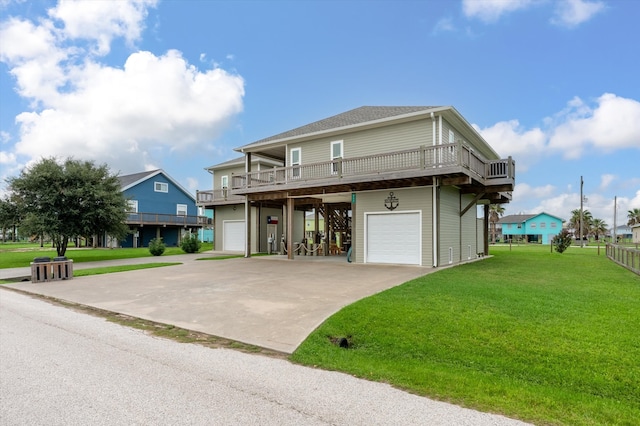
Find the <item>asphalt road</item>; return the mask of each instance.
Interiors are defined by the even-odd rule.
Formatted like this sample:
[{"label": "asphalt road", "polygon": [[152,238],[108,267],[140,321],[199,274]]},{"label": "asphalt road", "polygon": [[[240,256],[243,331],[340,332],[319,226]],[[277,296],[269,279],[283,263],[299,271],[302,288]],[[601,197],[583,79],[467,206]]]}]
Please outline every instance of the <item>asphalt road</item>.
[{"label": "asphalt road", "polygon": [[222,349],[213,349],[152,337],[145,333],[0,288],[0,425],[213,425],[217,424],[264,425],[517,425],[522,423],[499,416],[474,411],[412,395],[383,384],[365,381],[343,374],[298,366],[283,360]]}]

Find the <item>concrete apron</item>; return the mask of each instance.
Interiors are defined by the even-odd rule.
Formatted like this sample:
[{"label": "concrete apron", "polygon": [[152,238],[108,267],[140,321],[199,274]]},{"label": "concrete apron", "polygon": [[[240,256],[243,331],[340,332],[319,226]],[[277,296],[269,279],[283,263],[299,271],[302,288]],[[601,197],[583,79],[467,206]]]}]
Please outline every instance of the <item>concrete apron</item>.
[{"label": "concrete apron", "polygon": [[272,256],[208,261],[194,261],[174,266],[75,278],[71,280],[40,283],[25,282],[5,286],[25,291],[201,332],[288,353],[292,353],[303,340],[327,318],[343,307],[365,297],[434,271],[434,269],[414,266],[350,264],[346,262],[306,261],[301,256],[292,261]]}]

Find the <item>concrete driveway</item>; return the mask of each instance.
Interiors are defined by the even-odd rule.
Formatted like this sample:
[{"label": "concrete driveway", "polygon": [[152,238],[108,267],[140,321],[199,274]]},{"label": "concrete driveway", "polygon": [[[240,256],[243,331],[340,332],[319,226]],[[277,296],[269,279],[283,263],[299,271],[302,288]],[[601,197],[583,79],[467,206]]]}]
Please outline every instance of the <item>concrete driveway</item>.
[{"label": "concrete driveway", "polygon": [[207,261],[197,261],[191,256],[183,265],[76,278],[72,280],[41,283],[26,282],[6,286],[21,290],[180,327],[288,353],[292,353],[305,338],[327,318],[348,304],[433,271],[434,269],[408,266],[348,264],[344,259],[320,258],[288,260],[277,256]]}]

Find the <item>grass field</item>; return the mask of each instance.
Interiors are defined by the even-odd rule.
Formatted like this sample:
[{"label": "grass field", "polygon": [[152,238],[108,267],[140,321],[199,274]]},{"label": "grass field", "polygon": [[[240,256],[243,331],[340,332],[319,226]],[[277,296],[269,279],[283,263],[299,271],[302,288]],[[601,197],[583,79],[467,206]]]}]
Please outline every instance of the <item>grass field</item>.
[{"label": "grass field", "polygon": [[[35,257],[53,257],[57,256],[55,249],[50,247],[41,248],[39,244],[5,243],[0,243],[0,268],[7,268],[28,267]],[[153,257],[147,248],[126,248],[108,249],[76,248],[72,247],[67,250],[66,257],[73,259],[75,263],[106,260],[147,257]],[[178,247],[167,247],[163,256],[184,254],[184,251]],[[212,249],[212,243],[203,243],[200,251],[201,253]]]},{"label": "grass field", "polygon": [[[431,274],[350,305],[327,320],[300,346],[290,359],[300,363],[344,372],[372,380],[386,382],[418,394],[489,412],[494,412],[540,424],[593,425],[637,425],[640,418],[640,277],[610,261],[595,249],[573,247],[563,254],[550,253],[548,246],[531,245],[515,247],[491,247],[492,258]],[[343,337],[349,341],[349,349],[340,348],[334,341]]]}]

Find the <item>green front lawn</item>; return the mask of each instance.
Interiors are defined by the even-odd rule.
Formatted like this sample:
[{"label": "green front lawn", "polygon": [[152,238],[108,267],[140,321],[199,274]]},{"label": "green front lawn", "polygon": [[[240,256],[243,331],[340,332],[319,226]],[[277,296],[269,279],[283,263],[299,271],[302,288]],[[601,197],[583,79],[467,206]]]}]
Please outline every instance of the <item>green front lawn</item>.
[{"label": "green front lawn", "polygon": [[[563,254],[549,253],[549,246],[491,247],[493,258],[433,273],[348,306],[330,318],[313,333],[291,357],[296,362],[344,372],[372,380],[386,382],[418,394],[489,412],[494,412],[540,424],[594,425],[607,424],[635,425],[640,417],[640,277],[610,261],[592,249],[571,248]],[[334,343],[343,336],[351,346],[345,350]]]},{"label": "green front lawn", "polygon": [[[39,244],[33,244],[29,245],[23,244],[13,245],[13,243],[0,244],[0,268],[5,268],[28,267],[35,257],[50,257],[52,258],[57,256],[56,250],[50,247],[40,248]],[[89,262],[107,260],[146,257],[152,257],[148,248],[126,248],[106,249],[78,248],[70,247],[66,253],[66,257],[74,260],[74,263]],[[159,257],[160,260],[164,256],[185,254],[183,250],[179,247],[167,247],[163,255]],[[212,243],[202,243],[200,253],[212,250],[213,246]]]}]

